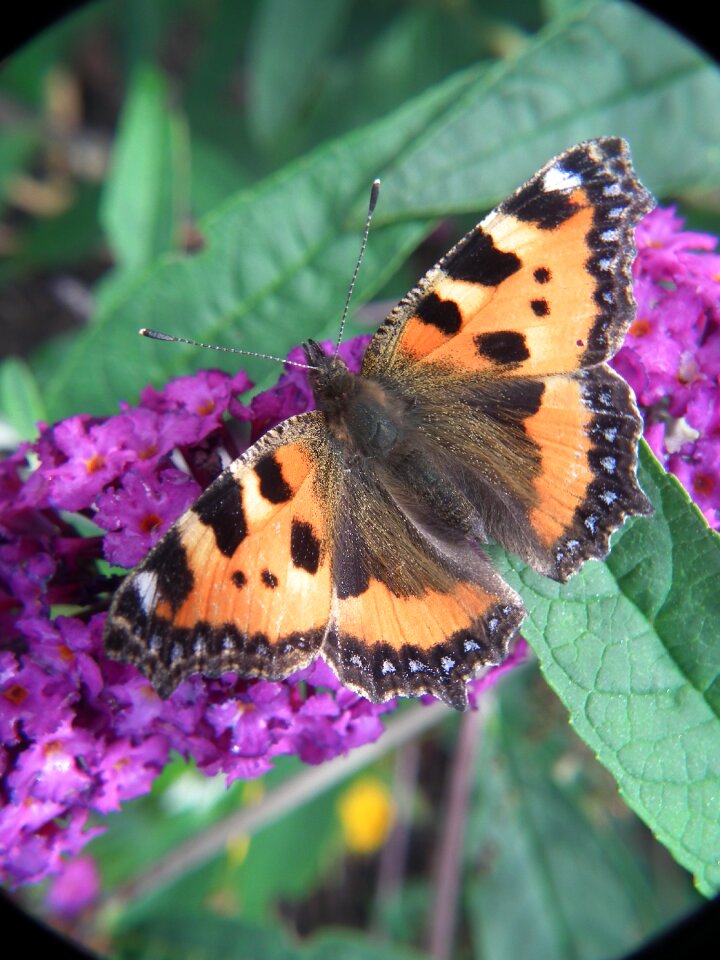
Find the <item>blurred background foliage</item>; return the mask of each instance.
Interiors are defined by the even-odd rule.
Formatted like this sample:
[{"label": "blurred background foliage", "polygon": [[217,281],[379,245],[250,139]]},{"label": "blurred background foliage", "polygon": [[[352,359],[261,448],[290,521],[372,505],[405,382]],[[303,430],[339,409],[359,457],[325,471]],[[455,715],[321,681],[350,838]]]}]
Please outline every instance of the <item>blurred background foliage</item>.
[{"label": "blurred background foliage", "polygon": [[[693,225],[720,232],[720,80],[716,69],[676,34],[631,5],[560,0],[255,0],[106,0],[89,5],[33,41],[6,62],[0,74],[0,380],[4,446],[34,434],[34,423],[78,412],[110,413],[147,383],[209,364],[206,355],[138,340],[139,325],[279,354],[302,339],[336,331],[372,176],[383,176],[383,191],[354,306],[351,332],[368,330],[467,226],[553,154],[584,137],[614,133],[629,137],[642,178],[665,201],[677,201]],[[89,850],[100,868],[106,900],[64,927],[117,957],[413,957],[428,949],[438,882],[437,863],[447,837],[448,786],[457,774],[462,718],[448,717],[430,734],[319,794],[251,835],[236,837],[203,864],[138,897],[122,893],[162,855],[298,775],[289,759],[262,781],[231,785],[206,780],[178,760],[167,769],[150,796],[127,805]],[[532,665],[509,677],[486,702],[467,805],[453,956],[490,960],[618,957],[700,901],[688,878],[617,796],[617,786],[569,729],[564,711]],[[29,908],[47,913],[42,889],[23,893]],[[248,364],[260,385],[278,372]]]}]

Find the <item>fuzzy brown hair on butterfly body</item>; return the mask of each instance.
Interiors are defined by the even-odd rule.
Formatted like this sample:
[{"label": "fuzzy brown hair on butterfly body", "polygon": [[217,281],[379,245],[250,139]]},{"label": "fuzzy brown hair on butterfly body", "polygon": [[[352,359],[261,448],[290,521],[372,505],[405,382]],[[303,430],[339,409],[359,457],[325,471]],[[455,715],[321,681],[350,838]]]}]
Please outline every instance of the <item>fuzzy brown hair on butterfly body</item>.
[{"label": "fuzzy brown hair on butterfly body", "polygon": [[281,679],[322,656],[345,685],[376,702],[430,692],[458,710],[467,707],[467,681],[503,660],[526,613],[520,598],[494,570],[482,547],[493,540],[553,580],[565,581],[589,558],[606,556],[612,534],[628,516],[652,512],[636,480],[637,446],[642,426],[631,389],[606,363],[617,350],[634,315],[631,281],[635,224],[654,202],[635,175],[625,141],[606,137],[577,145],[554,158],[460,241],[397,306],[369,343],[359,376],[311,340],[304,345],[318,410],[289,419],[260,439],[206,490],[116,591],[104,638],[109,656],[137,664],[164,697],[193,673]]},{"label": "fuzzy brown hair on butterfly body", "polygon": [[[449,587],[445,567],[455,578],[462,568],[451,560],[461,541],[488,542],[488,526],[462,488],[474,489],[477,501],[485,508],[492,495],[477,495],[483,483],[473,465],[478,464],[478,440],[472,428],[479,414],[467,401],[475,396],[472,386],[466,383],[463,391],[445,373],[422,378],[433,383],[432,397],[445,399],[441,402],[420,402],[417,385],[409,382],[404,391],[399,380],[388,386],[372,378],[353,375],[338,356],[328,356],[311,340],[304,346],[308,362],[316,368],[310,376],[318,409],[325,414],[328,431],[336,443],[336,456],[344,464],[342,488],[337,499],[337,510],[341,512],[343,504],[372,504],[372,512],[353,519],[367,545],[386,539],[382,532],[393,531],[393,539],[400,537],[393,552],[392,575],[384,577],[381,557],[369,545],[364,548],[373,554],[370,566],[378,579],[392,582],[394,592],[421,597],[427,588]],[[465,459],[453,467],[449,462],[458,453],[448,446],[448,420],[457,419]],[[435,560],[438,569],[427,563],[429,531],[447,547]],[[446,435],[441,446],[430,434],[433,415],[443,426]],[[398,567],[395,557],[411,557],[417,534],[421,557]],[[342,583],[342,551],[337,551],[336,577]],[[383,500],[364,494],[362,489],[384,491]],[[342,517],[336,517],[337,526],[342,527]]]}]

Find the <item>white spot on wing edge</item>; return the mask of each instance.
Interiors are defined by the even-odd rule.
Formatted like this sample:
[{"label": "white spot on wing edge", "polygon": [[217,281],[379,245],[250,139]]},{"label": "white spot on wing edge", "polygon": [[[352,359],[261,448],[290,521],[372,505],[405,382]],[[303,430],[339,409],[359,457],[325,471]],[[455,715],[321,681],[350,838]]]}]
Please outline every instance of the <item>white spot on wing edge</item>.
[{"label": "white spot on wing edge", "polygon": [[158,578],[156,572],[145,570],[141,570],[134,576],[134,587],[144,613],[149,616],[152,612],[156,604],[156,599],[158,592]]},{"label": "white spot on wing edge", "polygon": [[594,534],[597,526],[598,517],[594,514],[591,514],[585,519],[584,524],[591,534]]},{"label": "white spot on wing edge", "polygon": [[543,188],[546,192],[559,191],[568,191],[582,187],[582,180],[578,175],[564,170],[560,167],[554,166],[547,170],[543,177]]}]

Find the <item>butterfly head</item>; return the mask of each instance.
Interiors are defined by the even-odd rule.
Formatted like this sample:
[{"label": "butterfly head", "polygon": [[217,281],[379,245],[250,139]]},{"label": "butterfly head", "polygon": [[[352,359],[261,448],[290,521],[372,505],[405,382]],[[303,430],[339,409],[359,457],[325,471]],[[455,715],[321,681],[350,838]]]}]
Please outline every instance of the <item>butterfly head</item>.
[{"label": "butterfly head", "polygon": [[308,363],[312,368],[309,374],[311,386],[319,409],[327,412],[340,411],[344,409],[355,387],[356,378],[339,356],[326,354],[320,344],[313,340],[309,340],[302,346]]}]

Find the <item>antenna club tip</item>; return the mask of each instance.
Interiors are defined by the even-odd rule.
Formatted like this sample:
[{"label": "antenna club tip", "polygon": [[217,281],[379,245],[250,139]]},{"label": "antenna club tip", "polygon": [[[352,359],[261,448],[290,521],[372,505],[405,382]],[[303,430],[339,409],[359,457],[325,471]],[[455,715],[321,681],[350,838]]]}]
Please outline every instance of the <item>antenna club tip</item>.
[{"label": "antenna club tip", "polygon": [[378,199],[380,188],[380,179],[376,178],[372,183],[368,211],[368,222],[370,217],[374,211]]},{"label": "antenna club tip", "polygon": [[137,333],[141,336],[147,336],[148,332],[147,328],[140,328]]}]

